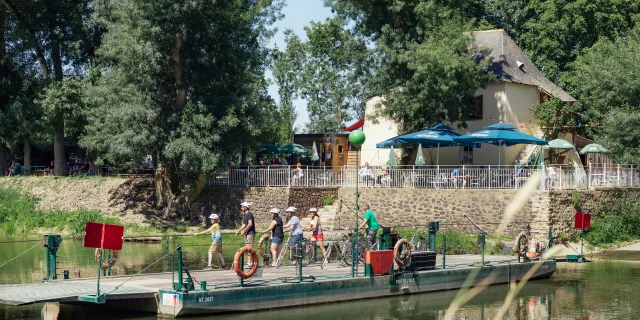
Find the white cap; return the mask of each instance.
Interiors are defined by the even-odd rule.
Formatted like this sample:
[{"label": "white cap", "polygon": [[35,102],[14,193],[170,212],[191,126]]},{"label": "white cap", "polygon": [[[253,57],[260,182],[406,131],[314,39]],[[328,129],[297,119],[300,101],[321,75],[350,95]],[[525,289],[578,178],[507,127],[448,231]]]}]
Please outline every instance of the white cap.
[{"label": "white cap", "polygon": [[287,208],[286,211],[287,212],[297,212],[297,209],[295,207],[291,206]]},{"label": "white cap", "polygon": [[270,213],[277,214],[281,213],[280,212],[280,210],[276,208],[274,208],[270,210]]},{"label": "white cap", "polygon": [[309,209],[309,212],[316,212],[317,214],[318,210],[318,209],[314,207],[313,207]]},{"label": "white cap", "polygon": [[249,209],[251,208],[251,203],[247,202],[243,202],[242,201],[241,206],[245,207]]},{"label": "white cap", "polygon": [[219,216],[216,214],[211,214],[209,217],[209,219],[219,220]]}]

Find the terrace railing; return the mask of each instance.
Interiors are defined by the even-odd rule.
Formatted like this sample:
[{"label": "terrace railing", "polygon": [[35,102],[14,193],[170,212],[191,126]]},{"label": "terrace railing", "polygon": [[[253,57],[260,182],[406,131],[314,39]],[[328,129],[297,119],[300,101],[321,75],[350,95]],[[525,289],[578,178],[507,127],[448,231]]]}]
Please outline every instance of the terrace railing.
[{"label": "terrace railing", "polygon": [[441,189],[519,189],[537,172],[543,173],[539,185],[540,190],[584,189],[601,186],[632,187],[640,186],[640,176],[636,168],[630,165],[579,167],[564,165],[550,165],[546,167],[528,168],[520,166],[408,166],[382,167],[372,166],[366,169],[347,166],[336,168],[277,166],[253,167],[213,171],[209,185],[257,187],[355,187],[358,175],[360,188],[418,188]]}]

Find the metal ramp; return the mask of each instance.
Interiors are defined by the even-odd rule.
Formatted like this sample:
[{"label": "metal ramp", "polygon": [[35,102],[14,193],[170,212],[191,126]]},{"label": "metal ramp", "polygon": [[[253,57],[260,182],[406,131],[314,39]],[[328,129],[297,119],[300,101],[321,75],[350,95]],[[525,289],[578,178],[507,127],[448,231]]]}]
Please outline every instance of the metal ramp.
[{"label": "metal ramp", "polygon": [[[33,284],[22,284],[0,285],[0,304],[12,305],[16,306],[23,305],[46,302],[71,302],[78,301],[78,296],[95,294],[96,290],[96,283],[71,281],[69,282],[52,282]],[[157,290],[150,288],[123,286],[109,295],[109,299],[117,299],[140,298],[153,297]],[[104,284],[102,288],[104,292],[108,292],[114,289],[116,285],[110,285]]]}]

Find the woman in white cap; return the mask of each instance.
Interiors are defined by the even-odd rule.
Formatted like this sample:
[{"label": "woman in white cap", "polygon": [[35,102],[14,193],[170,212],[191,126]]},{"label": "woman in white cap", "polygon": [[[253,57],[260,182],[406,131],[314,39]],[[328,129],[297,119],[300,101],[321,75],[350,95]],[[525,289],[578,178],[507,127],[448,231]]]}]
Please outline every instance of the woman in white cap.
[{"label": "woman in white cap", "polygon": [[303,236],[303,229],[300,221],[297,215],[297,209],[294,207],[290,207],[285,210],[291,216],[287,224],[288,228],[287,228],[291,233],[291,239],[292,251],[293,253],[297,252],[297,245],[301,240]]},{"label": "woman in white cap", "polygon": [[212,259],[213,253],[217,253],[220,260],[222,269],[228,269],[225,263],[224,258],[222,254],[222,235],[220,227],[218,223],[220,217],[216,214],[212,214],[208,217],[211,221],[211,227],[205,231],[198,233],[192,234],[195,236],[211,233],[212,237],[212,243],[209,249],[208,254],[208,265],[203,270],[212,270]]},{"label": "woman in white cap", "polygon": [[272,221],[269,227],[265,230],[260,232],[260,234],[271,232],[272,237],[271,248],[270,248],[273,259],[272,266],[276,266],[276,262],[279,256],[281,249],[284,237],[283,222],[279,215],[280,211],[276,207],[270,210]]},{"label": "woman in white cap", "polygon": [[312,235],[311,240],[312,244],[316,244],[316,242],[321,249],[323,254],[323,257],[326,256],[326,251],[324,246],[323,237],[322,227],[321,226],[317,208],[313,207],[309,209],[311,217],[310,227],[305,231],[311,231]]}]

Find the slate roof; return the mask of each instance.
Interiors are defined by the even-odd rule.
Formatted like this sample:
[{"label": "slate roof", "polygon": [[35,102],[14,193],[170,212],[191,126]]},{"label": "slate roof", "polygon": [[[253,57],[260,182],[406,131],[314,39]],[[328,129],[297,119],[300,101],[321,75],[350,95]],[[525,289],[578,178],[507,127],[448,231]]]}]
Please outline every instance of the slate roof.
[{"label": "slate roof", "polygon": [[[475,45],[481,50],[475,54],[474,58],[479,62],[490,58],[491,70],[497,75],[498,81],[510,82],[536,86],[553,96],[565,102],[576,102],[574,98],[543,75],[525,54],[506,33],[502,28],[496,30],[478,31],[473,33]],[[523,63],[519,68],[518,62]]]}]

